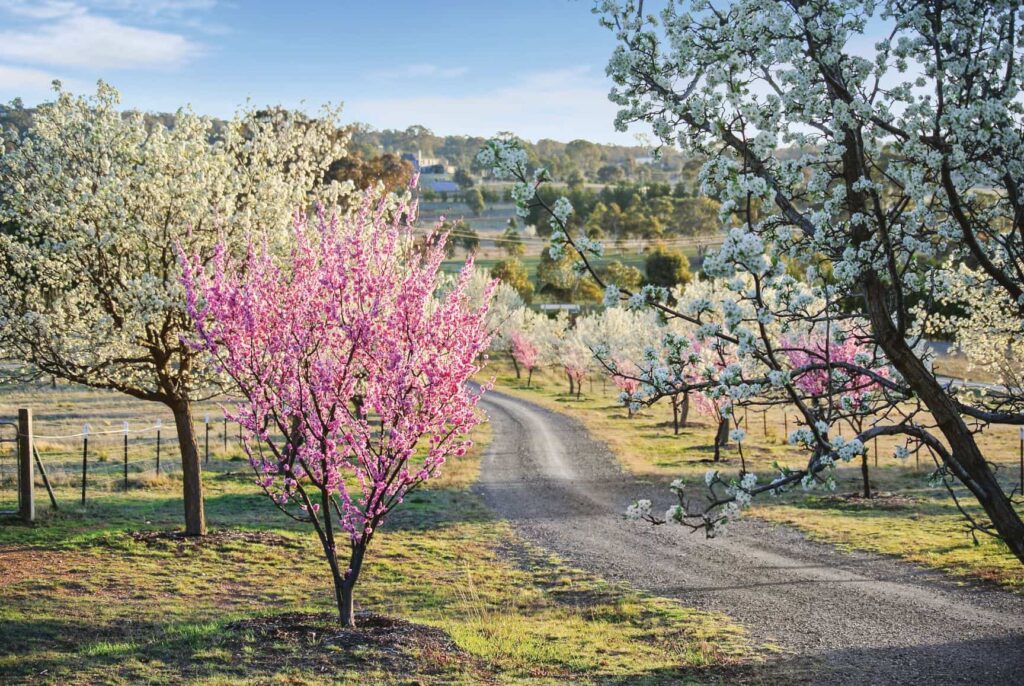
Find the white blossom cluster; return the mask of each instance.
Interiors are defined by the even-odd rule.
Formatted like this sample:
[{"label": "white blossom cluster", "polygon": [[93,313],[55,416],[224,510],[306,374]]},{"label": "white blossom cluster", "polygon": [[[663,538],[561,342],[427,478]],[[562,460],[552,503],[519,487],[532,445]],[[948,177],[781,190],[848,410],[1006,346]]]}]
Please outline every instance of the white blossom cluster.
[{"label": "white blossom cluster", "polygon": [[101,81],[93,97],[78,97],[57,86],[54,101],[38,108],[27,136],[9,138],[0,162],[0,222],[18,226],[17,234],[0,233],[0,251],[12,267],[0,280],[0,344],[4,353],[87,384],[130,391],[143,397],[184,396],[218,380],[214,372],[179,339],[193,331],[186,313],[177,250],[212,258],[213,244],[224,239],[232,250],[245,250],[250,241],[276,251],[290,236],[295,210],[338,206],[352,192],[351,183],[324,182],[331,164],[344,156],[348,136],[340,127],[335,109],[326,109],[319,118],[281,109],[242,111],[218,130],[211,119],[180,109],[170,129],[138,112],[121,112],[119,92]]}]

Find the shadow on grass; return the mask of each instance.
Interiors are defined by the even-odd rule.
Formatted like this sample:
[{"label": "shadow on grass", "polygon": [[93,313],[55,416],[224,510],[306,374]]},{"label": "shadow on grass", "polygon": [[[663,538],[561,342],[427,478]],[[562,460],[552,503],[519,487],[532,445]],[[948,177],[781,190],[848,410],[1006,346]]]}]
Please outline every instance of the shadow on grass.
[{"label": "shadow on grass", "polygon": [[[378,637],[372,630],[344,631],[336,622],[336,617],[326,613],[307,614],[286,613],[266,616],[272,624],[286,623],[285,627],[268,635],[247,625],[261,625],[260,617],[234,623],[225,619],[205,622],[143,622],[127,619],[105,622],[50,619],[5,621],[0,628],[0,674],[16,683],[93,683],[108,682],[133,683],[205,681],[209,679],[265,683],[299,673],[311,676],[400,671],[409,677],[467,671],[457,651],[449,655],[451,642],[437,629],[418,628],[437,635],[436,645],[423,646],[411,640],[408,631]],[[295,625],[296,616],[305,622]]]},{"label": "shadow on grass", "polygon": [[494,520],[495,516],[483,503],[479,496],[467,489],[426,488],[410,494],[384,524],[384,529],[390,531],[432,529],[444,524],[485,522]]},{"label": "shadow on grass", "polygon": [[[29,525],[10,518],[0,521],[0,545],[45,545],[58,548],[104,542],[112,535],[128,531],[181,530],[183,520],[182,496],[168,488],[110,492],[89,500],[83,507],[68,490],[58,493],[60,511],[41,506],[36,524]],[[442,524],[488,521],[491,516],[478,497],[465,489],[425,488],[412,493],[385,524],[385,529],[430,529]],[[265,495],[253,486],[251,490],[208,494],[204,501],[209,529],[240,529],[306,531],[310,526],[292,520],[276,509]],[[230,473],[210,476],[211,483],[248,480],[250,475]]]},{"label": "shadow on grass", "polygon": [[[270,645],[257,633],[225,620],[194,623],[118,621],[8,620],[0,628],[0,660],[5,678],[14,682],[43,683],[110,681],[140,683],[155,679],[177,681],[220,679],[263,682],[272,679],[330,674],[335,678],[390,666],[380,683],[397,683],[415,676],[448,672],[445,683],[470,683],[492,669],[476,660],[458,659],[458,655],[419,654],[399,666],[393,658],[404,646],[364,642],[355,649],[337,640],[340,631],[325,615],[314,631],[286,632],[276,636]],[[767,657],[766,661],[713,663],[706,666],[685,666],[683,655],[679,667],[654,668],[627,673],[599,675],[600,684],[661,686],[669,684],[793,684],[820,683],[839,684],[894,683],[907,684],[972,683],[980,686],[1018,683],[1024,656],[1024,637],[1010,633],[970,640],[938,640],[931,644],[903,644],[896,633],[886,646],[859,647]],[[572,681],[597,676],[565,668],[556,670],[561,680]]]},{"label": "shadow on grass", "polygon": [[210,672],[209,667],[200,667],[194,657],[197,651],[207,649],[221,639],[219,624],[215,622],[191,623],[154,623],[125,619],[109,622],[50,619],[7,619],[0,626],[0,657],[3,661],[5,677],[15,680],[36,680],[55,683],[78,674],[92,672],[99,674],[120,666],[121,678],[145,678],[142,673],[136,673],[132,663],[158,662],[163,665],[173,665],[183,673],[199,676],[205,671]]},{"label": "shadow on grass", "polygon": [[950,500],[927,499],[902,494],[898,497],[878,496],[867,499],[859,497],[833,496],[805,496],[785,502],[790,506],[806,510],[846,512],[856,513],[858,517],[890,517],[894,515],[921,516],[944,516],[959,517],[960,513],[955,504]]}]

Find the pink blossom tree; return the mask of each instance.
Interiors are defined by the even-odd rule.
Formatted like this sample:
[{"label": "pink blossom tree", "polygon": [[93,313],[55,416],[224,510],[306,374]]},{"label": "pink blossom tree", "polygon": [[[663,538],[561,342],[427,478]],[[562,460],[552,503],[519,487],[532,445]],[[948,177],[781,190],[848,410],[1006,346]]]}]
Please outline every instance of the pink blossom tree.
[{"label": "pink blossom tree", "polygon": [[568,382],[568,392],[570,397],[575,397],[578,401],[581,396],[583,382],[586,378],[593,360],[593,353],[583,340],[577,321],[577,326],[566,331],[562,337],[556,342],[554,351],[559,365],[563,368]]},{"label": "pink blossom tree", "polygon": [[[479,397],[467,384],[489,342],[485,321],[489,292],[480,307],[470,307],[465,290],[471,276],[471,259],[455,285],[442,296],[436,295],[446,236],[435,234],[423,245],[414,243],[412,223],[416,207],[390,207],[367,192],[360,209],[347,220],[296,217],[291,252],[279,259],[265,247],[251,246],[244,258],[232,258],[222,244],[210,265],[203,267],[195,254],[183,258],[188,308],[199,333],[195,346],[208,352],[218,367],[234,381],[242,400],[226,414],[246,429],[245,447],[260,485],[278,508],[296,520],[311,523],[320,540],[332,574],[341,624],[354,627],[353,593],[371,538],[405,496],[436,476],[447,459],[463,455],[471,443],[465,436],[480,420],[476,408]],[[338,545],[348,543],[348,563],[339,558]]]},{"label": "pink blossom tree", "polygon": [[703,393],[694,393],[694,405],[700,415],[713,418],[716,428],[713,444],[713,461],[717,463],[721,460],[721,450],[728,447],[730,435],[730,412],[727,398],[713,398]]},{"label": "pink blossom tree", "polygon": [[[885,391],[883,384],[891,379],[889,368],[882,366],[869,373],[864,370],[865,361],[872,357],[870,349],[855,336],[847,336],[841,341],[833,341],[824,336],[805,336],[795,341],[783,341],[782,348],[792,368],[798,370],[793,379],[793,385],[811,401],[812,412],[819,414],[822,420],[829,424],[847,421],[856,435],[862,433],[865,419],[877,411],[873,401]],[[868,499],[872,495],[867,450],[860,453],[863,496]]]},{"label": "pink blossom tree", "polygon": [[[613,382],[620,392],[619,400],[626,406],[629,418],[632,418],[637,408],[637,404],[634,400],[641,388],[641,383],[638,379],[618,373],[612,373],[612,378]],[[626,361],[617,361],[617,367],[621,369],[626,365]]]},{"label": "pink blossom tree", "polygon": [[581,398],[582,384],[587,375],[587,367],[583,364],[574,360],[563,362],[564,369],[569,383],[569,392],[570,396],[575,396],[578,401]]},{"label": "pink blossom tree", "polygon": [[511,334],[511,355],[514,362],[517,366],[517,372],[519,365],[527,371],[527,387],[530,387],[532,380],[532,374],[538,363],[539,352],[538,348],[529,338],[526,334],[520,331],[516,331]]}]

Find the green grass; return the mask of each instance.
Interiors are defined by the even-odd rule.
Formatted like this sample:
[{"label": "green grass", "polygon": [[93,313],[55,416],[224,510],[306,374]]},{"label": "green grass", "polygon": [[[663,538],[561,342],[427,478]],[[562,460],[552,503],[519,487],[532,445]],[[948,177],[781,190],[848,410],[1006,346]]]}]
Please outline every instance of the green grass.
[{"label": "green grass", "polygon": [[[147,532],[179,529],[181,519],[180,482],[173,476],[142,486],[99,493],[85,508],[77,504],[75,488],[58,487],[59,513],[40,502],[40,520],[34,527],[9,522],[0,528],[0,679],[44,683],[162,683],[559,684],[563,683],[640,684],[714,683],[761,680],[763,663],[738,626],[722,615],[701,612],[635,591],[571,567],[520,539],[507,523],[495,519],[471,490],[479,465],[480,446],[471,455],[450,465],[444,477],[410,497],[375,539],[357,591],[358,608],[398,618],[439,633],[443,640],[344,641],[335,622],[331,582],[316,537],[309,529],[284,517],[258,492],[244,463],[215,459],[203,475],[212,536],[200,543],[151,538]],[[263,617],[286,624],[286,629],[263,633]],[[483,424],[475,436],[479,445],[487,444],[489,426]],[[58,391],[34,392],[36,401]],[[13,405],[26,399],[7,392]]]},{"label": "green grass", "polygon": [[[851,548],[890,555],[950,573],[966,582],[982,580],[1024,593],[1024,568],[1001,541],[980,534],[976,542],[966,531],[965,522],[944,490],[927,485],[928,465],[892,459],[892,443],[882,442],[878,447],[878,462],[870,455],[870,480],[878,497],[867,500],[858,497],[862,483],[859,461],[837,467],[837,494],[806,494],[798,490],[776,498],[759,497],[748,516],[792,526],[819,540]],[[604,440],[626,469],[641,477],[666,482],[678,477],[701,486],[707,469],[716,468],[728,476],[738,474],[741,464],[736,448],[723,451],[723,462],[712,463],[714,423],[691,410],[691,423],[674,436],[668,402],[645,409],[632,418],[615,401],[618,392],[611,383],[585,383],[581,400],[568,395],[564,380],[550,373],[535,373],[532,389],[515,379],[509,364],[502,360],[493,360],[488,373],[497,375],[497,389],[578,418],[595,436]],[[772,473],[772,462],[797,467],[806,462],[806,455],[785,444],[785,423],[781,411],[774,411],[765,418],[752,414],[745,419],[748,437],[743,447],[747,468],[765,475]],[[1008,493],[1017,477],[1015,428],[1001,427],[986,432],[979,441],[991,462],[995,463]],[[984,520],[984,514],[965,488],[957,493],[972,515]],[[790,418],[790,431],[796,426]]]}]

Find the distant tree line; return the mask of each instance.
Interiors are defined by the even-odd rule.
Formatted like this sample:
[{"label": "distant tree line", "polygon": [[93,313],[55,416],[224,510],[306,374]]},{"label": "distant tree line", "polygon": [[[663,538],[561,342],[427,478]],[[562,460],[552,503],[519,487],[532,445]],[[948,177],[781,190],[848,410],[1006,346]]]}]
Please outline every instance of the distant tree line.
[{"label": "distant tree line", "polygon": [[[567,189],[553,186],[542,188],[539,195],[550,206],[558,196],[563,195],[572,203],[574,211],[570,221],[574,230],[584,230],[591,238],[613,239],[642,238],[652,240],[672,236],[696,236],[720,232],[719,204],[712,199],[697,196],[689,182],[680,181],[673,185],[662,183],[645,184],[623,181],[597,190],[580,186]],[[541,235],[550,235],[550,225],[543,219],[540,205],[533,207],[525,222],[535,226]]]},{"label": "distant tree line", "polygon": [[[535,279],[531,279],[526,265],[515,255],[497,263],[491,270],[491,276],[513,287],[525,302],[530,303],[537,293],[546,300],[581,303],[600,303],[605,295],[593,279],[582,277],[573,267],[574,257],[565,253],[558,259],[553,259],[548,250],[543,250],[536,268]],[[604,280],[635,290],[645,285],[661,286],[670,289],[676,286],[684,286],[693,279],[688,256],[681,251],[660,246],[646,256],[643,270],[614,259],[603,262],[598,268]]]}]

